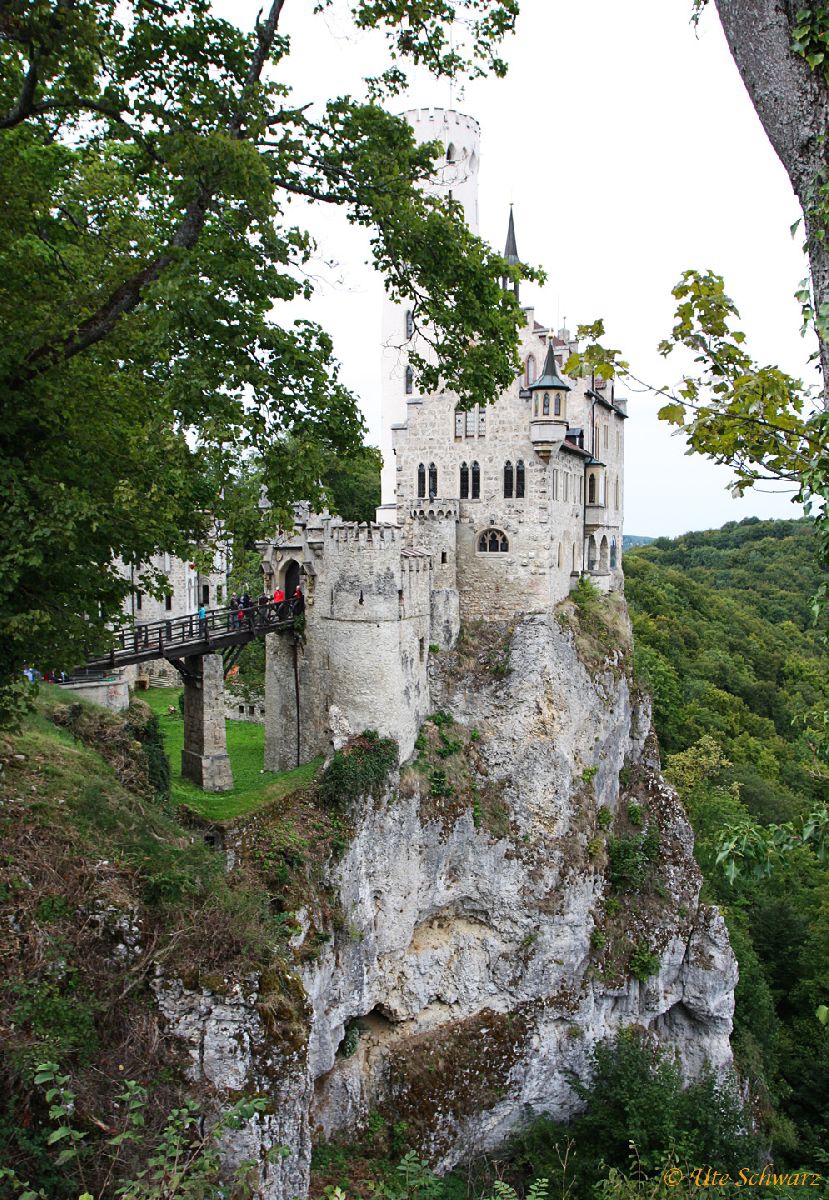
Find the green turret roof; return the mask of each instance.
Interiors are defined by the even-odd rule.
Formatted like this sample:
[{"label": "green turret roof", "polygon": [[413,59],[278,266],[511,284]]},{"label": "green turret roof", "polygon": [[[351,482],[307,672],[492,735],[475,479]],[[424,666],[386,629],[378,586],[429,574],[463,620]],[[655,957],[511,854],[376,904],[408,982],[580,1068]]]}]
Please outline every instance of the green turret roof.
[{"label": "green turret roof", "polygon": [[510,205],[509,224],[504,256],[511,265],[517,265],[520,261],[518,255],[515,234],[513,212],[512,205]]},{"label": "green turret roof", "polygon": [[569,391],[572,387],[560,377],[555,357],[555,353],[552,336],[548,343],[547,355],[541,376],[534,382],[530,384],[529,391],[556,389]]}]

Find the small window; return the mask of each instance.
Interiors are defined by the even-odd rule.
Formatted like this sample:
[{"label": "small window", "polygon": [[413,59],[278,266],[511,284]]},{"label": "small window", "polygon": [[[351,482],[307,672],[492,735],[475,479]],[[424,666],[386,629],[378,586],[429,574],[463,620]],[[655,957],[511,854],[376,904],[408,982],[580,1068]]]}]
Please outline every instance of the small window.
[{"label": "small window", "polygon": [[509,542],[507,536],[499,530],[491,529],[480,534],[478,541],[478,549],[479,553],[509,553]]},{"label": "small window", "polygon": [[478,412],[478,437],[485,438],[486,430],[486,419],[485,406],[480,406]]},{"label": "small window", "polygon": [[239,713],[243,716],[244,716],[245,712],[245,706],[243,705],[239,705],[238,708]]},{"label": "small window", "polygon": [[567,502],[569,498],[569,472],[564,471],[563,474],[563,495],[562,497],[564,502]]},{"label": "small window", "polygon": [[480,498],[480,469],[478,461],[473,461],[471,468],[471,498],[476,499]]},{"label": "small window", "polygon": [[424,464],[422,463],[418,465],[417,474],[417,494],[418,498],[425,498],[426,492],[426,472]]},{"label": "small window", "polygon": [[476,411],[474,408],[467,411],[465,415],[466,425],[466,437],[471,438],[475,436],[476,427],[477,423],[476,418]]},{"label": "small window", "polygon": [[429,463],[429,498],[432,499],[438,496],[438,478],[436,465],[433,463]]},{"label": "small window", "polygon": [[609,428],[606,423],[604,426],[604,447],[608,449],[609,441]]},{"label": "small window", "polygon": [[596,480],[595,475],[590,475],[588,479],[588,504],[595,504],[596,500]]},{"label": "small window", "polygon": [[552,471],[552,500],[558,500],[559,494],[559,472],[557,468]]},{"label": "small window", "polygon": [[210,589],[208,584],[202,584],[202,602],[204,605],[208,605],[210,601]]},{"label": "small window", "polygon": [[419,642],[419,658],[422,663],[425,657],[425,638],[420,637]]},{"label": "small window", "polygon": [[448,560],[447,559],[447,552],[442,550],[441,555],[441,564],[446,565]]},{"label": "small window", "polygon": [[620,507],[620,482],[618,476],[615,480],[615,508],[618,510]]},{"label": "small window", "polygon": [[562,404],[561,395],[558,393],[556,393],[554,399],[554,416],[560,416],[562,409]]},{"label": "small window", "polygon": [[461,410],[455,410],[455,439],[462,439],[464,434],[465,413]]},{"label": "small window", "polygon": [[614,570],[617,566],[617,543],[615,537],[611,539],[609,565]]},{"label": "small window", "polygon": [[507,461],[504,467],[503,480],[503,493],[505,498],[512,498],[514,487],[514,476],[512,463]]},{"label": "small window", "polygon": [[446,159],[447,163],[455,163],[457,155],[456,150],[454,144],[450,143],[447,149],[446,154]]},{"label": "small window", "polygon": [[524,380],[525,386],[528,387],[534,382],[537,374],[535,357],[532,354],[527,357],[525,365]]},{"label": "small window", "polygon": [[137,610],[141,611],[143,604],[143,592],[138,591],[136,595],[136,606]]},{"label": "small window", "polygon": [[543,395],[543,399],[542,416],[550,416],[550,398],[549,393],[545,392]]},{"label": "small window", "polygon": [[406,339],[411,339],[414,332],[414,324],[412,310],[407,310],[405,314],[405,335]]},{"label": "small window", "polygon": [[465,462],[460,465],[460,499],[469,499],[469,469],[468,464]]},{"label": "small window", "polygon": [[515,494],[516,498],[524,498],[525,494],[525,466],[523,460],[519,460],[516,465],[515,472]]},{"label": "small window", "polygon": [[249,705],[248,708],[248,715],[252,716],[255,715],[255,706],[253,705]]},{"label": "small window", "polygon": [[583,477],[579,477],[579,482],[578,495],[579,503],[583,503],[583,483],[584,485]]},{"label": "small window", "polygon": [[172,601],[172,595],[168,594],[165,597],[165,611],[171,611],[173,606]]},{"label": "small window", "polygon": [[558,543],[557,558],[557,564],[558,568],[561,568],[563,564],[563,547],[561,542]]},{"label": "small window", "polygon": [[414,388],[414,375],[412,366],[407,366],[405,370],[405,395],[412,395]]}]

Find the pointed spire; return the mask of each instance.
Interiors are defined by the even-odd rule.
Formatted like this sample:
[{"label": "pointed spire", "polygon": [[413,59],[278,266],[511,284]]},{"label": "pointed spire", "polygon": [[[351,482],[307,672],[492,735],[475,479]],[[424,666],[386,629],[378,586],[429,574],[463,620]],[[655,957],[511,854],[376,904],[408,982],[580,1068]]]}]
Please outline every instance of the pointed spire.
[{"label": "pointed spire", "polygon": [[517,265],[519,261],[515,235],[513,211],[513,207],[510,203],[510,208],[507,239],[504,254],[504,256],[511,265]]},{"label": "pointed spire", "polygon": [[548,389],[571,390],[571,386],[560,377],[555,355],[555,349],[552,334],[548,341],[547,354],[541,376],[537,380],[530,384],[530,391]]}]

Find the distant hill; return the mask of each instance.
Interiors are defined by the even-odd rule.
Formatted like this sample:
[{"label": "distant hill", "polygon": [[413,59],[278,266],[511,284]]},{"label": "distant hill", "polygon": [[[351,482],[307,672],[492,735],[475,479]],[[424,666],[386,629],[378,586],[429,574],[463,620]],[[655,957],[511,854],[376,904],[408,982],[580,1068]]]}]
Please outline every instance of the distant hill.
[{"label": "distant hill", "polygon": [[623,534],[623,551],[632,547],[651,544],[655,540],[653,537],[637,535]]},{"label": "distant hill", "polygon": [[636,677],[653,696],[655,721],[668,777],[678,788],[696,831],[696,852],[706,875],[706,897],[723,906],[740,966],[734,1044],[740,1066],[790,1124],[788,1138],[774,1145],[775,1157],[811,1162],[829,1142],[829,1041],[814,1013],[829,991],[829,865],[800,850],[782,857],[766,880],[740,877],[731,886],[715,862],[723,824],[794,822],[829,799],[829,773],[819,755],[829,703],[829,654],[820,629],[815,627],[812,601],[824,577],[813,525],[805,520],[763,521],[753,518],[718,529],[656,539],[625,556],[625,591],[633,623]]}]

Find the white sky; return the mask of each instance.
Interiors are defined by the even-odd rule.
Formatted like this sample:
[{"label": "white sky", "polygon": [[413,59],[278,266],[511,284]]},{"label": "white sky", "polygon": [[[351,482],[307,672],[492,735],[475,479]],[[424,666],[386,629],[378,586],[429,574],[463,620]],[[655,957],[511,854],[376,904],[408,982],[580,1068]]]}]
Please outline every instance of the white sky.
[{"label": "white sky", "polygon": [[[754,355],[816,382],[807,360],[812,345],[799,336],[800,314],[793,293],[807,270],[798,239],[791,239],[790,227],[800,214],[791,187],[750,103],[710,4],[696,34],[690,24],[691,0],[523,0],[516,35],[505,46],[510,69],[507,79],[476,81],[453,106],[478,118],[482,128],[480,182],[481,235],[503,250],[510,201],[514,203],[519,254],[548,272],[544,287],[524,286],[522,299],[542,322],[577,324],[604,317],[608,344],[620,348],[636,374],[656,384],[671,382],[679,374],[654,349],[673,324],[671,288],[685,268],[713,269],[724,276]],[[625,529],[634,534],[671,535],[753,515],[786,517],[799,514],[786,495],[751,494],[736,502],[726,490],[730,472],[684,452],[683,442],[655,417],[658,402],[628,389],[630,419],[627,426]],[[348,226],[341,214],[323,206],[309,215],[320,250],[310,269],[317,281],[316,297],[302,312],[330,329],[345,381],[360,397],[374,444],[379,440],[381,281],[367,266],[368,239]],[[292,37],[292,54],[279,75],[294,85],[294,100],[304,102],[360,91],[360,77],[380,68],[383,39],[353,32],[342,15],[345,0],[324,16],[314,15],[312,0],[287,0],[280,30]],[[410,93],[394,109],[450,103],[449,86],[420,77]],[[259,5],[248,0],[218,0],[217,11],[250,26]]]}]

